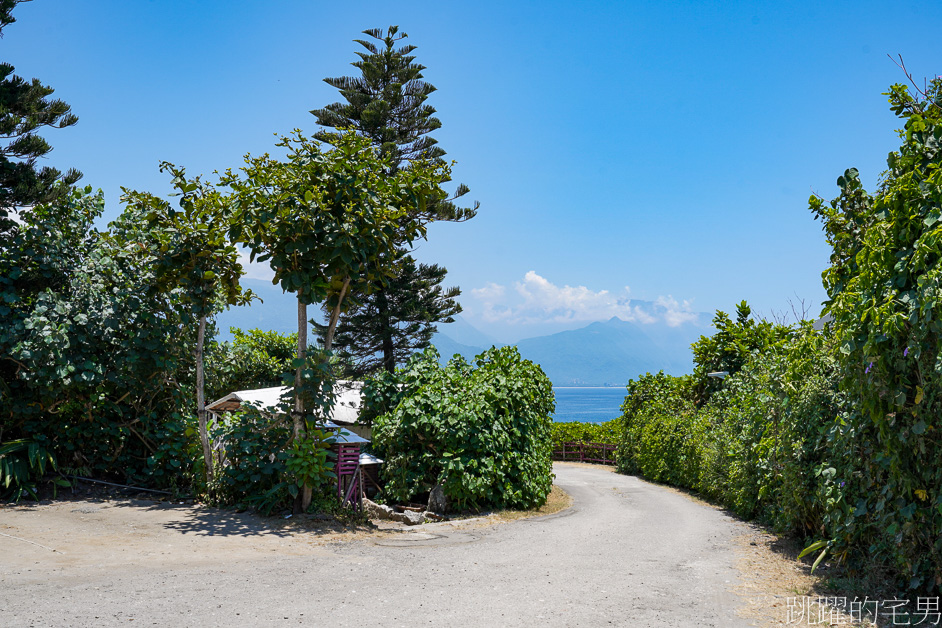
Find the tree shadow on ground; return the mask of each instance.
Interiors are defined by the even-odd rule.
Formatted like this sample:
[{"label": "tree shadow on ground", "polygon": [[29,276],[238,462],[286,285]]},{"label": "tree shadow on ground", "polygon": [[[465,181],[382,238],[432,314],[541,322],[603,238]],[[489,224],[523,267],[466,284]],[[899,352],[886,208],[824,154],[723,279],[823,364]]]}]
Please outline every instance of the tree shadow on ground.
[{"label": "tree shadow on ground", "polygon": [[172,503],[157,501],[133,499],[111,501],[111,506],[136,508],[148,511],[173,511],[173,519],[156,524],[166,529],[185,534],[193,534],[201,536],[274,537],[286,538],[300,535],[327,536],[353,532],[361,534],[374,532],[375,528],[370,524],[359,523],[347,524],[332,515],[320,514],[282,515],[264,516],[254,512],[212,507],[194,503]]},{"label": "tree shadow on ground", "polygon": [[[170,520],[153,524],[183,534],[231,537],[256,537],[271,536],[283,538],[304,534],[320,537],[345,533],[371,534],[377,530],[372,524],[354,520],[348,516],[345,521],[331,514],[306,514],[287,516],[283,514],[265,516],[251,511],[214,507],[201,504],[192,498],[171,497],[129,488],[118,488],[78,483],[72,490],[61,491],[56,501],[63,502],[72,501],[76,503],[75,513],[93,514],[95,510],[104,507],[129,508],[150,512],[171,512]],[[50,501],[35,503],[41,505]]]}]

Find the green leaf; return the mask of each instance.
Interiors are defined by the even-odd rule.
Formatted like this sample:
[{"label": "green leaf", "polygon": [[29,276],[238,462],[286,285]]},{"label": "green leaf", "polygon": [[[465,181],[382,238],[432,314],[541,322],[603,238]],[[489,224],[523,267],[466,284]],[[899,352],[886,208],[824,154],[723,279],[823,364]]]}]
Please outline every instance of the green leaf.
[{"label": "green leaf", "polygon": [[819,549],[826,547],[829,541],[821,540],[813,543],[802,550],[798,557],[800,559],[806,555]]},{"label": "green leaf", "polygon": [[812,565],[811,571],[812,575],[820,564],[827,554],[828,550],[824,548]]}]

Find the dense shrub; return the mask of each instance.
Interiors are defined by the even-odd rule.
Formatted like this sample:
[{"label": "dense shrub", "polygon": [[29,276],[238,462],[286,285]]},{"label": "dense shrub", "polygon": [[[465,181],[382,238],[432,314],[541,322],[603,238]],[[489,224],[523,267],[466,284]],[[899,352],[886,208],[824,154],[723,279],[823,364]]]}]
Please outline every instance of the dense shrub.
[{"label": "dense shrub", "polygon": [[50,205],[40,205],[20,213],[22,222],[0,251],[0,376],[0,443],[28,439],[45,450],[63,472],[78,470],[124,482],[169,485],[181,479],[191,455],[192,438],[186,436],[196,417],[186,412],[187,387],[192,385],[194,332],[184,324],[178,295],[156,291],[146,233],[138,216],[125,212],[102,234],[92,226],[103,210],[103,196],[77,190]]},{"label": "dense shrub", "polygon": [[756,353],[740,372],[724,381],[724,389],[716,394],[702,412],[705,422],[710,428],[698,490],[721,500],[742,516],[766,520],[780,530],[811,534],[820,534],[826,500],[821,499],[833,474],[827,465],[826,437],[841,409],[840,395],[837,390],[836,365],[827,336],[805,324],[798,328],[788,342],[764,353]]},{"label": "dense shrub", "polygon": [[257,329],[243,330],[232,327],[233,341],[212,345],[207,353],[207,399],[215,400],[235,391],[280,386],[288,373],[292,372],[292,360],[296,357],[297,341],[297,333],[285,334]]},{"label": "dense shrub", "polygon": [[457,356],[444,367],[439,366],[439,357],[434,347],[414,356],[399,376],[398,402],[390,412],[377,416],[374,422],[374,445],[385,462],[381,471],[387,482],[385,490],[392,499],[405,501],[423,498],[434,486],[441,484],[452,509],[496,507],[532,508],[542,505],[551,489],[551,414],[555,408],[551,382],[538,366],[521,358],[515,346],[489,350],[478,356],[472,364]]},{"label": "dense shrub", "polygon": [[560,450],[563,442],[602,443],[616,445],[620,442],[620,427],[617,420],[611,420],[600,423],[591,423],[575,421],[571,422],[554,422],[551,426],[552,441],[554,450]]},{"label": "dense shrub", "polygon": [[835,365],[826,337],[803,323],[789,339],[756,352],[714,392],[706,405],[698,409],[693,401],[698,391],[692,379],[649,374],[630,382],[621,420],[625,432],[619,451],[619,471],[640,474],[648,478],[696,490],[720,501],[744,517],[764,519],[780,530],[816,535],[822,531],[824,510],[832,496],[834,470],[826,465],[826,440],[841,404],[836,388]]},{"label": "dense shrub", "polygon": [[647,374],[628,383],[628,393],[622,407],[623,414],[620,418],[622,438],[617,454],[617,469],[624,473],[637,473],[656,481],[670,482],[683,486],[689,486],[696,481],[696,460],[690,448],[696,445],[690,429],[696,416],[696,408],[692,401],[692,380],[688,377],[674,377],[661,372],[655,375]]},{"label": "dense shrub", "polygon": [[693,396],[699,406],[708,402],[713,393],[723,389],[723,379],[708,376],[709,373],[724,372],[733,375],[740,371],[756,353],[763,353],[782,342],[789,332],[787,327],[752,317],[751,307],[744,300],[737,305],[736,320],[731,319],[724,311],[717,311],[713,321],[715,333],[710,336],[702,336],[692,347],[695,366],[692,378]]},{"label": "dense shrub", "polygon": [[833,316],[833,330],[840,348],[841,386],[848,396],[848,410],[831,435],[836,477],[845,485],[845,499],[829,516],[830,550],[855,561],[875,560],[894,569],[911,588],[939,591],[942,586],[942,455],[938,433],[942,430],[942,78],[936,78],[918,98],[897,84],[889,92],[891,108],[903,121],[902,146],[887,158],[888,169],[876,194],[870,195],[863,189],[857,170],[849,169],[837,181],[841,194],[829,204],[813,196],[810,206],[822,223],[832,251],[831,264],[822,277],[830,300],[824,309]]},{"label": "dense shrub", "polygon": [[221,447],[224,453],[217,466],[212,485],[207,492],[215,503],[253,509],[267,515],[276,509],[288,507],[305,484],[320,492],[329,492],[337,475],[331,470],[336,456],[329,449],[332,439],[329,432],[311,428],[306,439],[293,439],[292,424],[286,413],[272,414],[249,409],[239,413],[228,413],[214,426],[213,438]]}]

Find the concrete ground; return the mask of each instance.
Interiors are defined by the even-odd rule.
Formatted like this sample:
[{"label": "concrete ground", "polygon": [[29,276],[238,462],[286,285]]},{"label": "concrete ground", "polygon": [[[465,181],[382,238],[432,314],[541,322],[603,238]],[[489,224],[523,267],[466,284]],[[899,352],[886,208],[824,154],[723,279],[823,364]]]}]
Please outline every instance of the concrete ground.
[{"label": "concrete ground", "polygon": [[339,535],[277,525],[253,515],[157,502],[74,501],[0,508],[0,626],[112,626],[489,626],[749,626],[737,613],[745,601],[732,591],[740,581],[732,548],[734,539],[749,531],[744,524],[678,493],[596,467],[556,464],[557,483],[574,498],[574,506],[554,515],[494,525],[486,521],[428,524],[411,529]]}]

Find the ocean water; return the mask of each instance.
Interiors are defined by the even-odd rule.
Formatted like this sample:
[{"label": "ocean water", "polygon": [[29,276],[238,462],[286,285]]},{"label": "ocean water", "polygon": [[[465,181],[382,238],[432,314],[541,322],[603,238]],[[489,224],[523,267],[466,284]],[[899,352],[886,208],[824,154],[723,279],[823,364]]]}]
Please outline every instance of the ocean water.
[{"label": "ocean water", "polygon": [[621,414],[620,407],[626,395],[626,389],[622,387],[612,387],[608,388],[596,387],[579,388],[575,387],[553,387],[556,400],[556,411],[553,417],[556,422],[562,422],[575,421],[597,423],[617,418]]}]

